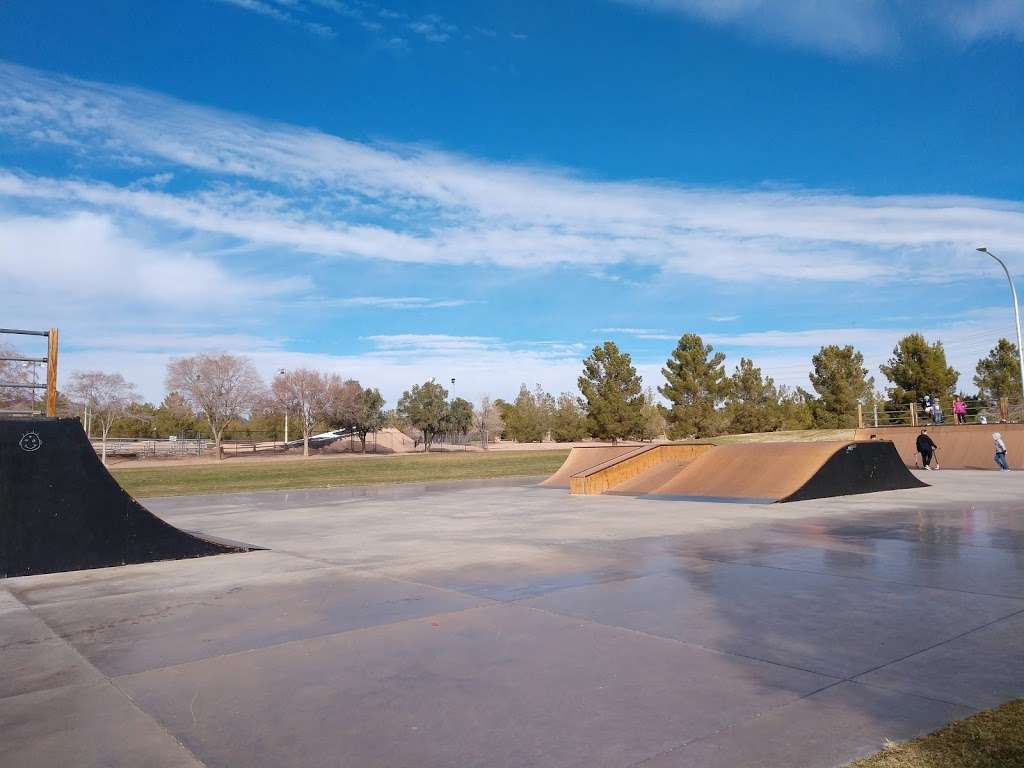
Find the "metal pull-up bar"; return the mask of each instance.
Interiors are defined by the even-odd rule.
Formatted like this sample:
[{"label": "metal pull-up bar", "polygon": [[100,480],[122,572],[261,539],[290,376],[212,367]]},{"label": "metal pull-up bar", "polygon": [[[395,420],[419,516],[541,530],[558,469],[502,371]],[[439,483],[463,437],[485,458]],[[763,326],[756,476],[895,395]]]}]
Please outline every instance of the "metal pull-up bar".
[{"label": "metal pull-up bar", "polygon": [[46,337],[48,341],[48,349],[46,358],[16,356],[8,357],[0,357],[0,361],[5,361],[46,364],[47,368],[46,385],[34,384],[10,383],[0,382],[0,388],[46,389],[46,414],[50,417],[56,416],[57,408],[57,369],[58,347],[58,329],[54,328],[44,331],[0,328],[0,335],[25,335]]}]

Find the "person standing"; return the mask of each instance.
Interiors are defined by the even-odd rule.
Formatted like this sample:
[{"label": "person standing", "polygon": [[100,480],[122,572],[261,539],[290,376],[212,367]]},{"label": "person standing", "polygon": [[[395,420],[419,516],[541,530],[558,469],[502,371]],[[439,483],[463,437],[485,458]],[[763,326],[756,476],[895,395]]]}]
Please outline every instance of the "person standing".
[{"label": "person standing", "polygon": [[995,461],[999,466],[1001,471],[1009,471],[1009,467],[1006,458],[1006,447],[1000,432],[993,432],[992,436],[995,448]]},{"label": "person standing", "polygon": [[927,470],[932,470],[930,465],[932,461],[934,453],[938,447],[927,433],[927,429],[922,429],[916,440],[916,444],[917,452],[921,455],[923,468]]},{"label": "person standing", "polygon": [[966,414],[967,410],[965,402],[961,396],[957,395],[954,401],[953,410],[956,424],[966,424]]}]

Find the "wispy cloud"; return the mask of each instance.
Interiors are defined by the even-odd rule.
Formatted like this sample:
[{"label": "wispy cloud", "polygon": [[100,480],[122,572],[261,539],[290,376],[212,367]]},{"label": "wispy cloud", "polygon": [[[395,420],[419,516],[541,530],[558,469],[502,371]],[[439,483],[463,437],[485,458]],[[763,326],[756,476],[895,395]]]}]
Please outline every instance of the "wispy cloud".
[{"label": "wispy cloud", "polygon": [[929,17],[950,36],[969,42],[997,38],[1008,38],[1024,41],[1024,4],[1016,0],[937,0],[931,3],[923,3],[925,15]]},{"label": "wispy cloud", "polygon": [[423,297],[395,297],[364,296],[360,297],[308,299],[302,301],[303,306],[314,306],[320,308],[371,308],[391,310],[410,310],[456,308],[478,303],[474,300],[464,299],[439,299]]},{"label": "wispy cloud", "polygon": [[874,55],[894,50],[901,45],[905,36],[925,23],[949,38],[970,41],[999,37],[1009,37],[1024,40],[1024,5],[1017,0],[925,0],[907,3],[900,0],[817,0],[813,2],[798,2],[792,0],[619,0],[660,11],[680,13],[717,26],[737,27],[752,36],[779,40],[834,55]]},{"label": "wispy cloud", "polygon": [[308,0],[312,5],[322,7],[354,22],[366,30],[374,33],[384,31],[384,25],[372,18],[372,13],[365,9],[367,4],[361,3],[356,5],[338,0]]},{"label": "wispy cloud", "polygon": [[613,334],[636,335],[652,334],[665,333],[660,329],[648,329],[628,327],[608,327],[604,328],[598,328],[593,330],[594,333],[608,333]]},{"label": "wispy cloud", "polygon": [[[422,283],[345,284],[356,296],[329,296],[308,274],[326,264],[399,274],[425,264],[442,276],[483,264],[499,283],[505,271],[542,280],[552,267],[570,267],[581,282],[593,274],[732,290],[742,281],[765,290],[817,283],[815,291],[845,291],[850,283],[913,292],[931,279],[977,278],[979,266],[972,248],[980,242],[998,243],[1010,261],[1024,257],[1024,205],[1018,202],[955,196],[861,196],[802,188],[705,188],[643,180],[606,183],[560,168],[487,162],[415,144],[361,143],[303,128],[204,108],[140,90],[76,80],[0,63],[0,128],[7,146],[49,147],[69,160],[75,176],[33,174],[12,165],[0,166],[0,278],[11,313],[45,324],[58,309],[80,306],[78,338],[92,341],[69,351],[70,361],[132,372],[150,397],[159,396],[166,357],[214,346],[252,354],[269,373],[282,365],[313,364],[380,384],[393,397],[415,380],[458,378],[463,393],[513,394],[508,377],[556,390],[573,388],[587,339],[507,341],[484,330],[473,336],[421,333],[371,335],[396,323],[358,330],[370,351],[333,356],[296,352],[276,328],[264,338],[249,327],[228,335],[208,327],[184,327],[183,315],[208,321],[257,316],[268,308],[366,309],[365,315],[467,306],[470,302],[448,283],[436,297]],[[905,330],[890,317],[891,328],[827,328],[707,334],[734,361],[748,353],[780,382],[806,384],[809,353],[821,343],[860,343],[875,366]],[[663,316],[637,315],[638,326],[602,327],[592,333],[619,333],[648,343],[639,366],[649,384],[657,384],[660,366],[683,330]],[[968,318],[959,326],[936,326],[962,371],[1006,331],[1003,323]],[[145,330],[88,326],[97,308],[117,305],[116,317],[147,318]],[[587,321],[585,328],[630,319],[620,314]],[[722,313],[708,322],[731,323],[739,317]],[[54,277],[44,290],[37,284],[40,272]]]},{"label": "wispy cloud", "polygon": [[[380,42],[390,47],[405,47],[405,39],[402,35],[410,32],[431,43],[444,43],[460,33],[459,27],[435,12],[414,17],[364,0],[213,0],[220,3],[227,4],[324,37],[334,37],[336,32],[330,25],[321,20],[313,20],[309,14],[319,10],[324,18],[338,18],[362,28]],[[496,36],[497,32],[480,28],[474,28],[477,33],[486,36]]]},{"label": "wispy cloud", "polygon": [[276,0],[276,3],[262,0],[215,0],[221,3],[234,6],[241,9],[264,16],[279,22],[297,27],[314,34],[325,37],[332,37],[336,34],[331,27],[322,23],[299,19],[290,12],[281,7],[294,8],[300,7],[298,3],[288,2],[284,0]]},{"label": "wispy cloud", "polygon": [[[651,182],[588,181],[560,169],[487,163],[421,146],[359,143],[315,131],[202,108],[143,91],[57,77],[10,65],[0,65],[0,130],[27,142],[54,143],[53,134],[88,166],[136,167],[142,176],[186,170],[196,182],[151,189],[94,180],[40,177],[12,171],[0,172],[0,194],[12,199],[129,215],[183,231],[207,233],[254,244],[336,257],[430,264],[489,264],[518,269],[570,264],[602,272],[615,265],[631,265],[728,282],[774,279],[809,281],[912,281],[974,274],[973,263],[961,257],[980,241],[999,242],[1006,253],[1024,252],[1024,204],[989,199],[945,196],[856,196],[816,190],[699,188]],[[924,276],[916,266],[924,253],[935,268]]]},{"label": "wispy cloud", "polygon": [[445,42],[458,32],[458,27],[445,21],[442,17],[435,14],[427,14],[409,23],[408,28],[431,42]]}]

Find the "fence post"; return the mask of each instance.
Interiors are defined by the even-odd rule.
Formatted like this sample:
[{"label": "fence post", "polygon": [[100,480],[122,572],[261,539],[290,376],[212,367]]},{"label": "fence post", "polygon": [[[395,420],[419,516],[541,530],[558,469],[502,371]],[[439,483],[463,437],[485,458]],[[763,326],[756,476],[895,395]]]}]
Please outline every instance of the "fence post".
[{"label": "fence post", "polygon": [[58,328],[51,328],[48,333],[47,373],[46,398],[46,416],[51,417],[57,416],[57,366],[58,344]]},{"label": "fence post", "polygon": [[873,402],[873,425],[876,429],[878,426],[878,407],[877,402]]},{"label": "fence post", "polygon": [[857,404],[857,416],[858,428],[863,429],[864,427],[863,409],[863,405],[859,402]]},{"label": "fence post", "polygon": [[909,404],[910,420],[912,426],[917,426],[915,403]]}]

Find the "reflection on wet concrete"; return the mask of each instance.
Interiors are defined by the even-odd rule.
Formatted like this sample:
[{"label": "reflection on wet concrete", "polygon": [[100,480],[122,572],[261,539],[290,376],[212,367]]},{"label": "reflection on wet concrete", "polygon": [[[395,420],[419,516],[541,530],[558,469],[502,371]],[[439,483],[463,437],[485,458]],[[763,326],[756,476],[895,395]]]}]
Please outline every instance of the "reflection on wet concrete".
[{"label": "reflection on wet concrete", "polygon": [[[123,759],[106,723],[140,707],[158,726],[136,730],[130,748],[148,765],[194,765],[181,743],[206,764],[606,766],[837,765],[874,749],[886,738],[906,738],[1024,691],[1024,478],[963,475],[937,475],[933,488],[768,507],[584,497],[501,482],[274,492],[153,501],[152,507],[175,524],[269,547],[264,553],[0,581],[0,629],[18,630],[0,657],[1,764],[114,764]],[[82,705],[99,708],[70,730],[66,712]]]}]

